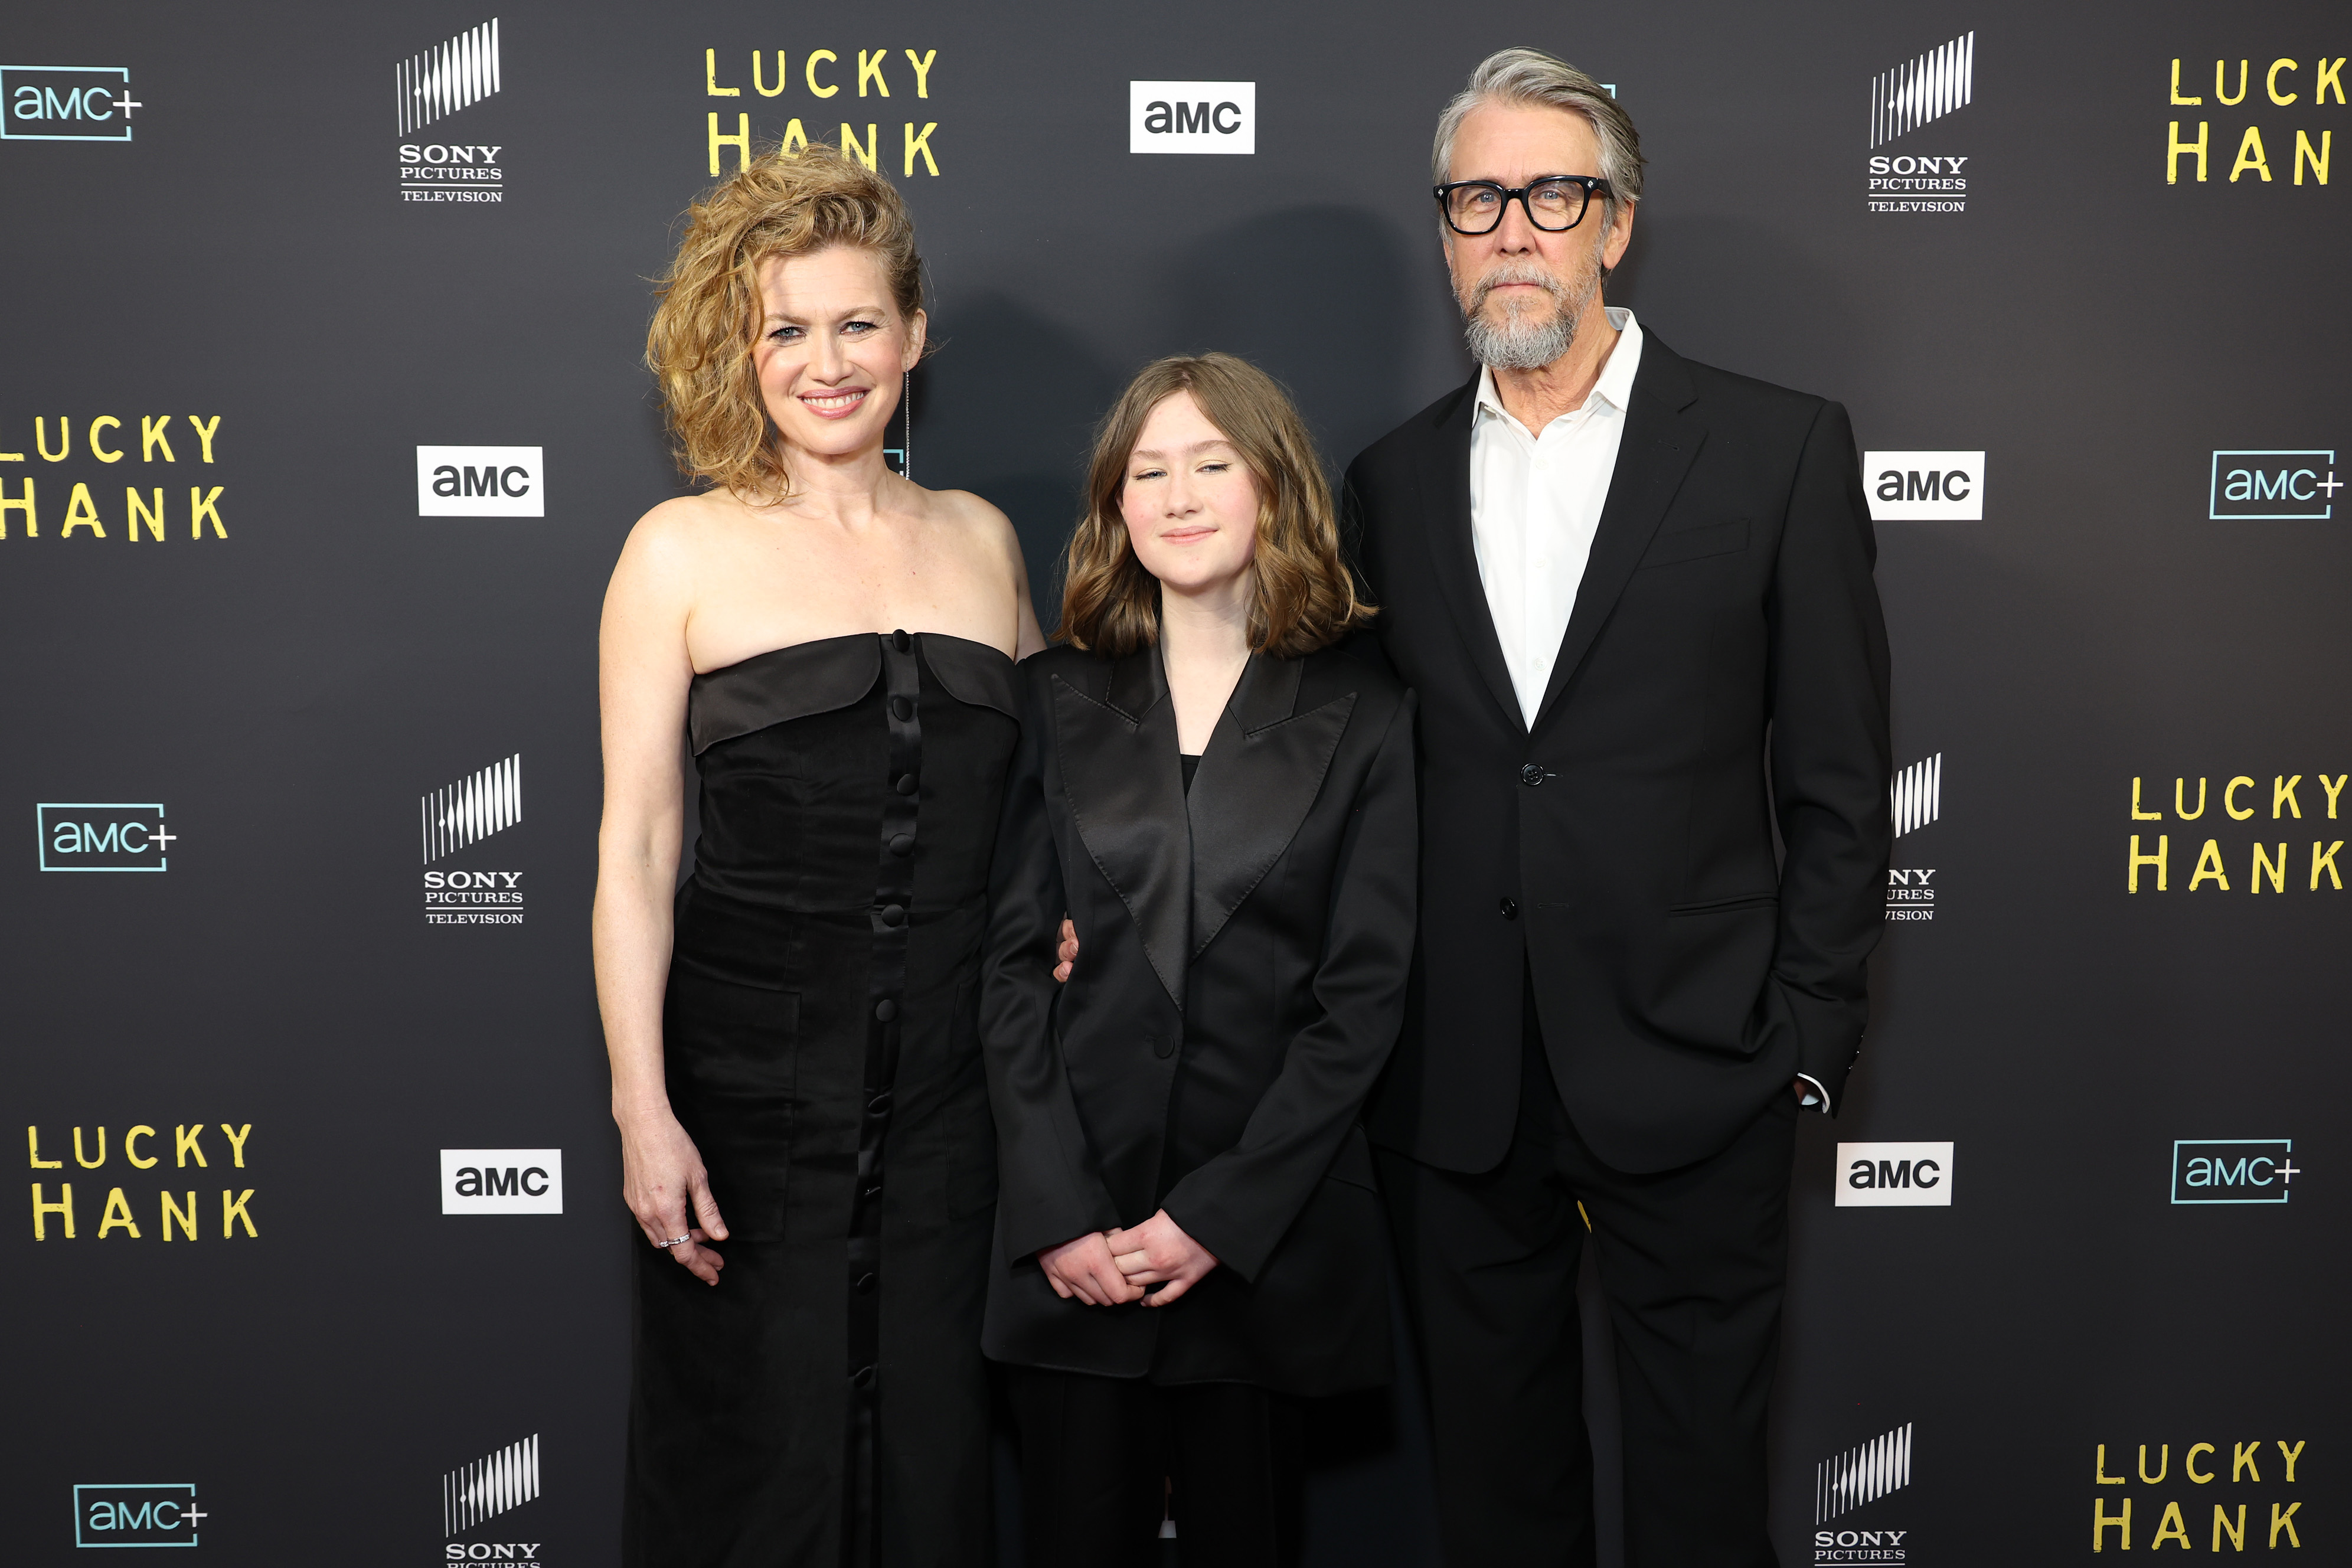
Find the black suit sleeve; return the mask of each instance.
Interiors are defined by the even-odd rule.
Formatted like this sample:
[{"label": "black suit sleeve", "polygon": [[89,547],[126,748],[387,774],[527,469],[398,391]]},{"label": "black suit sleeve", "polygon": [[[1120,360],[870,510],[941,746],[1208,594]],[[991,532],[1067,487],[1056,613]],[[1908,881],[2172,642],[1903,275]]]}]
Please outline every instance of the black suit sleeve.
[{"label": "black suit sleeve", "polygon": [[1281,1070],[1253,1111],[1237,1145],[1188,1173],[1169,1194],[1162,1206],[1184,1231],[1244,1279],[1254,1280],[1332,1164],[1394,1044],[1415,936],[1418,823],[1413,751],[1415,700],[1409,693],[1399,705],[1357,796],[1335,871],[1329,923],[1313,988],[1321,1015],[1291,1040]]},{"label": "black suit sleeve", "polygon": [[980,1023],[1000,1164],[999,1225],[1008,1265],[1085,1234],[1114,1228],[1119,1218],[1087,1144],[1055,1034],[1054,1013],[1059,984],[1054,978],[1060,921],[1067,906],[1062,871],[1045,803],[1045,757],[1051,735],[1052,713],[1040,702],[1041,681],[1025,679],[1023,732],[1009,774],[992,868],[990,922],[985,942]]},{"label": "black suit sleeve", "polygon": [[1799,1069],[1839,1102],[1866,1022],[1865,963],[1881,933],[1892,830],[1890,810],[1889,654],[1874,575],[1874,542],[1849,419],[1842,405],[1825,404],[1808,435],[1791,491],[1768,610],[1770,663],[1771,774],[1776,814],[1785,847],[1777,950],[1761,1006],[1764,1031],[1793,1033]]}]

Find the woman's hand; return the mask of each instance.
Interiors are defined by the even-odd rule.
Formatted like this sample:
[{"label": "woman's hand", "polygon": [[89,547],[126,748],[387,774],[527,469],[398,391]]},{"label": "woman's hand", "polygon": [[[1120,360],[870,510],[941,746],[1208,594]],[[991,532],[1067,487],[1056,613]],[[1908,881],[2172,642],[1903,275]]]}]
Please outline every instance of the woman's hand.
[{"label": "woman's hand", "polygon": [[1108,1233],[1090,1233],[1058,1247],[1039,1251],[1037,1260],[1056,1294],[1066,1300],[1075,1297],[1087,1304],[1096,1306],[1125,1304],[1144,1297],[1143,1287],[1128,1279],[1115,1262],[1106,1238]]},{"label": "woman's hand", "polygon": [[707,1173],[695,1144],[670,1111],[667,1108],[620,1122],[624,1150],[624,1197],[649,1242],[657,1245],[679,1237],[688,1237],[667,1248],[672,1259],[708,1284],[716,1286],[724,1259],[707,1244],[712,1239],[727,1239],[728,1230],[709,1189]]},{"label": "woman's hand", "polygon": [[1163,1209],[1139,1226],[1109,1232],[1105,1239],[1116,1266],[1127,1281],[1139,1288],[1159,1283],[1163,1288],[1146,1296],[1145,1306],[1164,1306],[1182,1297],[1191,1288],[1220,1264],[1216,1257],[1190,1237]]}]

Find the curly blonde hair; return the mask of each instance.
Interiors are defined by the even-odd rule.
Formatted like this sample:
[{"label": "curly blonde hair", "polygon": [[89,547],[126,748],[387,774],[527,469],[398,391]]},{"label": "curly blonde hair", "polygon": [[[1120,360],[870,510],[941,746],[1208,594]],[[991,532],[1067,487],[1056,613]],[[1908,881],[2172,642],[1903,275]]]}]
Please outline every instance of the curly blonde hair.
[{"label": "curly blonde hair", "polygon": [[1252,475],[1260,499],[1247,639],[1251,649],[1293,658],[1323,647],[1372,619],[1378,607],[1362,598],[1342,555],[1331,493],[1307,426],[1283,387],[1262,370],[1233,354],[1164,357],[1141,370],[1106,417],[1097,433],[1087,481],[1087,508],[1068,546],[1060,633],[1074,647],[1120,658],[1159,640],[1159,584],[1135,554],[1120,505],[1129,458],[1153,408],[1177,392],[1190,392],[1208,421],[1230,442]]},{"label": "curly blonde hair", "polygon": [[828,143],[812,143],[793,151],[772,150],[750,161],[688,209],[686,232],[656,291],[659,301],[648,331],[645,362],[657,378],[677,467],[688,477],[746,498],[788,498],[793,485],[759,386],[753,358],[760,320],[759,267],[769,258],[806,256],[834,246],[854,246],[876,253],[902,320],[921,310],[921,269],[910,213],[889,181]]}]

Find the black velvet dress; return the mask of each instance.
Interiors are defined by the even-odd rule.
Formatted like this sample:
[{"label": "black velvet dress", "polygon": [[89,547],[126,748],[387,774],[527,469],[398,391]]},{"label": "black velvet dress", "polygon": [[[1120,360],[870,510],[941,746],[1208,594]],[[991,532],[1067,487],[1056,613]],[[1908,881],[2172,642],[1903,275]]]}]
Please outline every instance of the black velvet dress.
[{"label": "black velvet dress", "polygon": [[667,1089],[675,1111],[701,1152],[730,1233],[716,1289],[641,1244],[625,1528],[626,1561],[651,1568],[938,1566],[983,1561],[990,1550],[987,1395],[979,1342],[996,1179],[994,1141],[974,1022],[992,847],[1019,712],[1013,664],[996,649],[950,636],[898,633],[830,638],[779,649],[694,679],[688,724],[701,785],[694,871],[680,893],[664,1017]]}]

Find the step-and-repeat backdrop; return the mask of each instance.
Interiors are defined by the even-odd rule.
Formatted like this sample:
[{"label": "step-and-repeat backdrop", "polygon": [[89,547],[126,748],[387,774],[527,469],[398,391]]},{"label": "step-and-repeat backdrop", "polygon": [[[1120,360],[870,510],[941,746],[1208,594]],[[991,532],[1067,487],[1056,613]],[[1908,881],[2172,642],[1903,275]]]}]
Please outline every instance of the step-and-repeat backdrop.
[{"label": "step-and-repeat backdrop", "polygon": [[[599,790],[593,651],[601,589],[631,521],[677,489],[639,357],[654,277],[691,195],[765,142],[833,140],[902,184],[919,220],[940,350],[915,378],[911,471],[1006,509],[1047,604],[1091,420],[1148,357],[1211,347],[1248,354],[1295,388],[1333,465],[1466,375],[1426,187],[1433,117],[1482,55],[1516,42],[1549,47],[1608,81],[1644,132],[1651,191],[1613,296],[1685,355],[1843,400],[1860,434],[1895,652],[1897,833],[1865,1059],[1840,1118],[1804,1125],[1775,1466],[1776,1539],[1785,1563],[2075,1563],[2112,1551],[2347,1562],[2345,936],[2352,930],[2347,516],[2352,29],[2341,6],[1700,1],[1615,8],[1527,3],[802,7],[431,0],[405,5],[27,5],[0,24],[0,1121],[25,1132],[0,1314],[10,1358],[0,1557],[36,1565],[101,1547],[189,1547],[231,1563],[614,1563],[631,1248],[592,993],[587,927]],[[1424,1449],[1409,1391],[1319,1413],[1308,1532],[1316,1563],[1433,1563]]]}]

